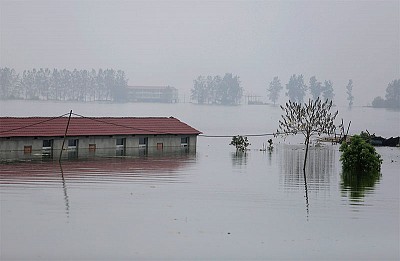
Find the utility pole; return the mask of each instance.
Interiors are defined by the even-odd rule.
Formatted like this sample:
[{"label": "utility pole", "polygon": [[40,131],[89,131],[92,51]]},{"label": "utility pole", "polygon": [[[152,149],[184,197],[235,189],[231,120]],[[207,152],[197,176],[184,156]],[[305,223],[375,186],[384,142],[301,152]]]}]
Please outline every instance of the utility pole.
[{"label": "utility pole", "polygon": [[72,113],[72,109],[69,114],[69,116],[65,132],[63,141],[59,157],[59,162],[61,162],[62,155],[64,148],[64,146],[65,142],[68,129]]}]

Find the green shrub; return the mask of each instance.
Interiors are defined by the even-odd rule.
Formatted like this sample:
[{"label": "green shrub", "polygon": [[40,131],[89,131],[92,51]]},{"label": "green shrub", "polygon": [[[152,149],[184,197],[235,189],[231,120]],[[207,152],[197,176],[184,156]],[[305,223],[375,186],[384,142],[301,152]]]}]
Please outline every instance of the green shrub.
[{"label": "green shrub", "polygon": [[247,148],[250,144],[248,141],[247,137],[243,137],[243,136],[238,135],[233,137],[232,136],[232,140],[230,144],[231,145],[235,146],[237,151],[244,152],[245,152]]},{"label": "green shrub", "polygon": [[349,143],[344,142],[340,147],[340,150],[342,153],[340,157],[342,164],[343,173],[349,174],[366,175],[379,175],[382,161],[380,156],[372,145],[366,142],[364,138],[358,135],[355,135],[351,138]]}]

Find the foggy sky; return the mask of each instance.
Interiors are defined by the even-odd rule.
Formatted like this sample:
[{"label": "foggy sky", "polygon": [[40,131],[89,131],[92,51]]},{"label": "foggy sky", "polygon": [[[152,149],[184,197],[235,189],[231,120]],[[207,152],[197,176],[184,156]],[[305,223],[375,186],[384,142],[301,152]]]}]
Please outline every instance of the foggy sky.
[{"label": "foggy sky", "polygon": [[394,79],[400,78],[400,1],[306,1],[142,1],[8,1],[0,0],[0,27],[1,31],[0,66],[14,68],[19,72],[31,68],[88,69],[111,68],[124,70],[131,85],[170,85],[188,93],[186,99],[196,77],[200,75],[222,75],[228,72],[239,75],[246,92],[265,96],[267,86],[274,76],[278,76],[283,84],[287,83],[291,74],[304,74],[306,83],[313,74],[321,81],[332,79],[338,104],[346,104],[346,86],[349,79],[353,79],[354,87],[355,105],[367,105],[376,95],[384,96],[387,84]]}]

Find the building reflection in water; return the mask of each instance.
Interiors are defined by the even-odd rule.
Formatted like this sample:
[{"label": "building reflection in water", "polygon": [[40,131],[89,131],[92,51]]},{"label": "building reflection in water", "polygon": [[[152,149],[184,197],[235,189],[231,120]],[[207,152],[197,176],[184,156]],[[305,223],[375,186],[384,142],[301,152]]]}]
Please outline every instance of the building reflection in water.
[{"label": "building reflection in water", "polygon": [[70,207],[72,203],[68,194],[68,186],[80,185],[85,184],[97,185],[115,183],[153,183],[155,184],[184,182],[184,170],[192,165],[196,163],[196,153],[185,148],[181,148],[173,150],[152,151],[144,150],[138,150],[133,153],[111,151],[107,157],[104,153],[101,157],[76,157],[72,153],[60,163],[58,161],[58,156],[51,157],[47,154],[43,158],[32,160],[1,161],[0,166],[0,188],[10,188],[20,186],[39,186],[59,188],[61,183],[63,194],[66,214],[68,218],[70,214]]},{"label": "building reflection in water", "polygon": [[[317,191],[322,190],[329,190],[331,181],[336,178],[337,168],[337,148],[334,146],[327,145],[320,147],[310,147],[306,167],[306,178],[308,189]],[[284,187],[288,189],[299,187],[304,185],[304,177],[303,168],[305,152],[304,146],[284,145],[279,149],[280,159],[280,164]]]}]

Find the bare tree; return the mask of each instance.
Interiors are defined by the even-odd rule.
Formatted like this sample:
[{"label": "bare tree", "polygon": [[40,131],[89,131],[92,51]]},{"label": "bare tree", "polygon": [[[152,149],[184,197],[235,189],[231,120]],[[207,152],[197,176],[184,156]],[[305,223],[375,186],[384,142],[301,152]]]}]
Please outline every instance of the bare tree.
[{"label": "bare tree", "polygon": [[336,128],[334,121],[339,111],[336,111],[333,115],[330,111],[332,105],[332,101],[328,101],[328,99],[323,103],[318,97],[316,101],[310,100],[305,104],[290,101],[280,108],[285,111],[285,115],[282,115],[282,120],[279,120],[279,127],[277,131],[280,134],[288,135],[300,133],[304,135],[306,148],[303,170],[305,172],[306,163],[308,154],[310,139],[313,135],[318,135],[325,134],[329,135],[333,134]]}]

